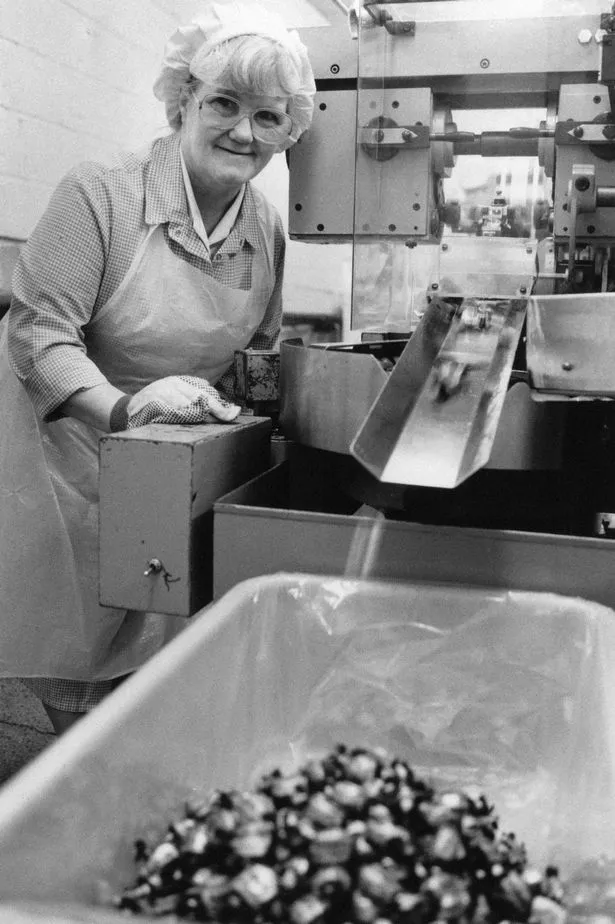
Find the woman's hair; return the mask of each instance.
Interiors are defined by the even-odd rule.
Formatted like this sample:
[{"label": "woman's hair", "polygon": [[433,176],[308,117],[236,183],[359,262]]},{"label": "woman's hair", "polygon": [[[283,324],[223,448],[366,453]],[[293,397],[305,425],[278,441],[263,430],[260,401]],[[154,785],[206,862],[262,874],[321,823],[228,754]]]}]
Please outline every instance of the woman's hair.
[{"label": "woman's hair", "polygon": [[202,56],[197,53],[190,63],[190,73],[176,83],[177,96],[167,96],[167,117],[170,127],[176,131],[181,130],[183,105],[187,103],[193,91],[197,93],[202,84],[223,88],[234,94],[256,95],[288,98],[288,113],[293,123],[289,144],[293,143],[309,127],[313,108],[313,93],[310,86],[306,92],[305,59],[286,46],[267,36],[248,34],[233,37],[219,44]]},{"label": "woman's hair", "polygon": [[235,37],[217,46],[200,62],[193,63],[192,72],[204,83],[218,83],[238,94],[243,93],[257,95],[292,97],[301,89],[301,77],[296,60],[287,48],[269,38],[257,35],[245,35]]}]

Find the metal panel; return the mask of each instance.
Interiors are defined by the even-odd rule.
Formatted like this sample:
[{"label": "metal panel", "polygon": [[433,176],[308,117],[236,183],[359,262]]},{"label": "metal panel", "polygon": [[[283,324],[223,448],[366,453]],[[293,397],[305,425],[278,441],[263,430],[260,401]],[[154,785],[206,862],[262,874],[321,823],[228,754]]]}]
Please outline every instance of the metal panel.
[{"label": "metal panel", "polygon": [[[510,15],[498,16],[493,10],[488,18],[470,17],[465,11],[466,4],[448,4],[442,21],[428,21],[429,9],[423,21],[417,21],[414,34],[402,34],[388,37],[387,52],[387,72],[391,77],[489,74],[532,74],[538,71],[545,75],[545,87],[548,73],[571,73],[599,71],[600,47],[593,37],[600,26],[600,14],[546,15],[535,18],[517,18]],[[381,27],[363,30],[361,50],[361,73],[363,77],[379,77],[383,74],[378,32],[383,31]],[[591,30],[591,39],[586,45],[579,42],[579,33],[585,29]],[[404,18],[413,19],[419,5],[409,6]]]},{"label": "metal panel", "polygon": [[314,118],[310,128],[289,151],[289,233],[291,237],[310,237],[325,242],[330,236],[339,240],[341,235],[351,239],[353,227],[356,119],[357,94],[355,90],[341,90],[334,92],[316,92]]},{"label": "metal panel", "polygon": [[[525,315],[526,302],[520,301],[488,302],[491,320],[485,329],[468,329],[460,315],[447,303],[434,299],[408,343],[351,447],[351,453],[376,477],[386,482],[447,488],[455,487],[486,463],[490,454],[504,402],[515,352]],[[448,388],[443,395],[441,372],[447,366],[460,377],[453,392]]]},{"label": "metal panel", "polygon": [[[431,151],[429,146],[414,148],[409,145],[394,149],[394,155],[390,159],[380,160],[370,154],[360,145],[357,151],[355,205],[355,228],[358,242],[363,234],[379,237],[401,235],[405,237],[424,236],[429,233],[431,178],[430,173]],[[359,93],[357,120],[360,129],[368,129],[373,121],[381,118],[399,126],[412,126],[418,123],[423,126],[431,126],[433,115],[431,90],[427,88],[410,89],[404,88],[368,90],[362,88]]]},{"label": "metal panel", "polygon": [[[189,616],[211,599],[211,547],[212,505],[217,498],[263,470],[270,464],[269,443],[271,423],[268,419],[241,417],[233,423],[190,426],[152,425],[102,438],[100,442],[100,602],[106,606],[184,616]],[[149,562],[158,560],[162,567],[147,574]]]},{"label": "metal panel", "polygon": [[357,41],[352,39],[350,31],[346,22],[342,22],[326,27],[308,27],[298,30],[302,40],[308,48],[310,60],[316,80],[331,79],[345,80],[357,78]]},{"label": "metal panel", "polygon": [[537,391],[559,395],[615,397],[615,293],[581,293],[569,295],[536,296],[529,299],[527,321],[527,363],[532,385]]},{"label": "metal panel", "polygon": [[[358,516],[320,513],[284,506],[284,464],[217,501],[214,507],[215,533],[214,556],[214,593],[217,598],[241,581],[251,577],[283,571],[443,583],[442,582],[559,593],[582,597],[615,607],[615,543],[611,540],[498,530],[434,526]],[[263,494],[271,499],[269,506],[262,500]]]},{"label": "metal panel", "polygon": [[372,404],[387,381],[387,374],[374,356],[340,351],[305,347],[289,343],[281,343],[281,355],[280,422],[287,437],[304,445],[347,454],[350,445]]}]

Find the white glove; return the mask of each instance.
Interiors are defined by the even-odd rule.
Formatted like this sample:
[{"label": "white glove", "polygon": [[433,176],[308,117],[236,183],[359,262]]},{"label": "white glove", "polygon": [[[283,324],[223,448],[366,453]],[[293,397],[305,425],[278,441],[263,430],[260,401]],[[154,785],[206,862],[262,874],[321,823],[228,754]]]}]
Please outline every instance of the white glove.
[{"label": "white glove", "polygon": [[132,397],[127,406],[128,428],[135,428],[150,423],[196,424],[205,422],[212,415],[222,422],[231,422],[241,413],[241,407],[228,401],[205,379],[188,376],[169,376],[149,384]]}]

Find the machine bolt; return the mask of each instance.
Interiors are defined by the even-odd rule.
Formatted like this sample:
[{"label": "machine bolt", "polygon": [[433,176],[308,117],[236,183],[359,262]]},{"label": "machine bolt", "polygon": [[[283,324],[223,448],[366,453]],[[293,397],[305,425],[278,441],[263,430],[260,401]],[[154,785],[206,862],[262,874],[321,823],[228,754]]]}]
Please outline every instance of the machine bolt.
[{"label": "machine bolt", "polygon": [[527,246],[529,247],[526,247],[526,252],[529,256],[530,255],[533,253],[533,249],[531,246]]},{"label": "machine bolt", "polygon": [[597,44],[602,44],[604,40],[607,33],[605,29],[599,28],[601,29],[596,30],[594,37]]},{"label": "machine bolt", "polygon": [[574,128],[573,133],[574,137],[581,138],[582,138],[584,134],[584,129],[580,126],[578,126]]},{"label": "machine bolt", "polygon": [[449,246],[448,244],[444,243],[441,246],[442,251],[447,251]]},{"label": "machine bolt", "polygon": [[411,141],[413,137],[413,133],[407,129],[402,130],[402,137],[403,141],[407,142]]},{"label": "machine bolt", "polygon": [[163,565],[161,561],[157,558],[153,558],[149,560],[147,569],[144,573],[144,576],[148,576],[158,574],[163,570]]},{"label": "machine bolt", "polygon": [[524,295],[525,294],[527,293],[527,287],[523,286],[520,286],[519,290],[520,294]]},{"label": "machine bolt", "polygon": [[574,364],[569,361],[566,361],[561,364],[562,371],[572,371],[574,368]]},{"label": "machine bolt", "polygon": [[615,124],[608,124],[603,127],[602,133],[604,137],[611,140],[615,138]]},{"label": "machine bolt", "polygon": [[414,203],[412,207],[413,209],[413,210],[417,211],[420,210],[421,207],[419,203]]},{"label": "machine bolt", "polygon": [[439,288],[439,284],[435,282],[431,284],[431,289],[435,291],[436,290]]},{"label": "machine bolt", "polygon": [[582,192],[587,190],[591,184],[589,178],[584,176],[580,176],[575,181],[575,187],[577,190]]},{"label": "machine bolt", "polygon": [[592,234],[595,232],[595,226],[591,225],[588,225],[586,231],[587,229],[587,233]]},{"label": "machine bolt", "polygon": [[377,130],[374,134],[376,142],[381,143],[384,139],[384,132],[381,130]]},{"label": "machine bolt", "polygon": [[489,68],[490,64],[490,60],[487,58],[483,58],[480,62],[480,68],[485,69]]},{"label": "machine bolt", "polygon": [[338,74],[340,70],[340,66],[337,64],[332,64],[330,67],[330,72],[333,74]]},{"label": "machine bolt", "polygon": [[591,42],[592,38],[592,33],[590,29],[582,29],[578,34],[578,43],[585,45]]}]

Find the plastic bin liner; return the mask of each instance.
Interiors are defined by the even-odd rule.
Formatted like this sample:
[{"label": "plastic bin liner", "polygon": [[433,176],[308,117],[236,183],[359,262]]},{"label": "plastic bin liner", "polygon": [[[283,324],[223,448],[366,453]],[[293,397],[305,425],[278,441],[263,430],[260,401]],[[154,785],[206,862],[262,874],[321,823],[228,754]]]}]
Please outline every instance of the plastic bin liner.
[{"label": "plastic bin liner", "polygon": [[0,792],[0,901],[20,899],[89,902],[100,901],[100,882],[115,891],[133,881],[132,841],[137,836],[159,835],[181,810],[185,798],[217,788],[251,787],[264,771],[280,766],[286,769],[336,744],[383,746],[437,782],[479,785],[496,805],[503,826],[525,841],[532,863],[557,862],[565,872],[598,855],[615,856],[615,675],[615,622],[613,612],[595,603],[553,595],[444,586],[406,585],[311,576],[279,575],[245,581],[200,615],[180,636]]}]

